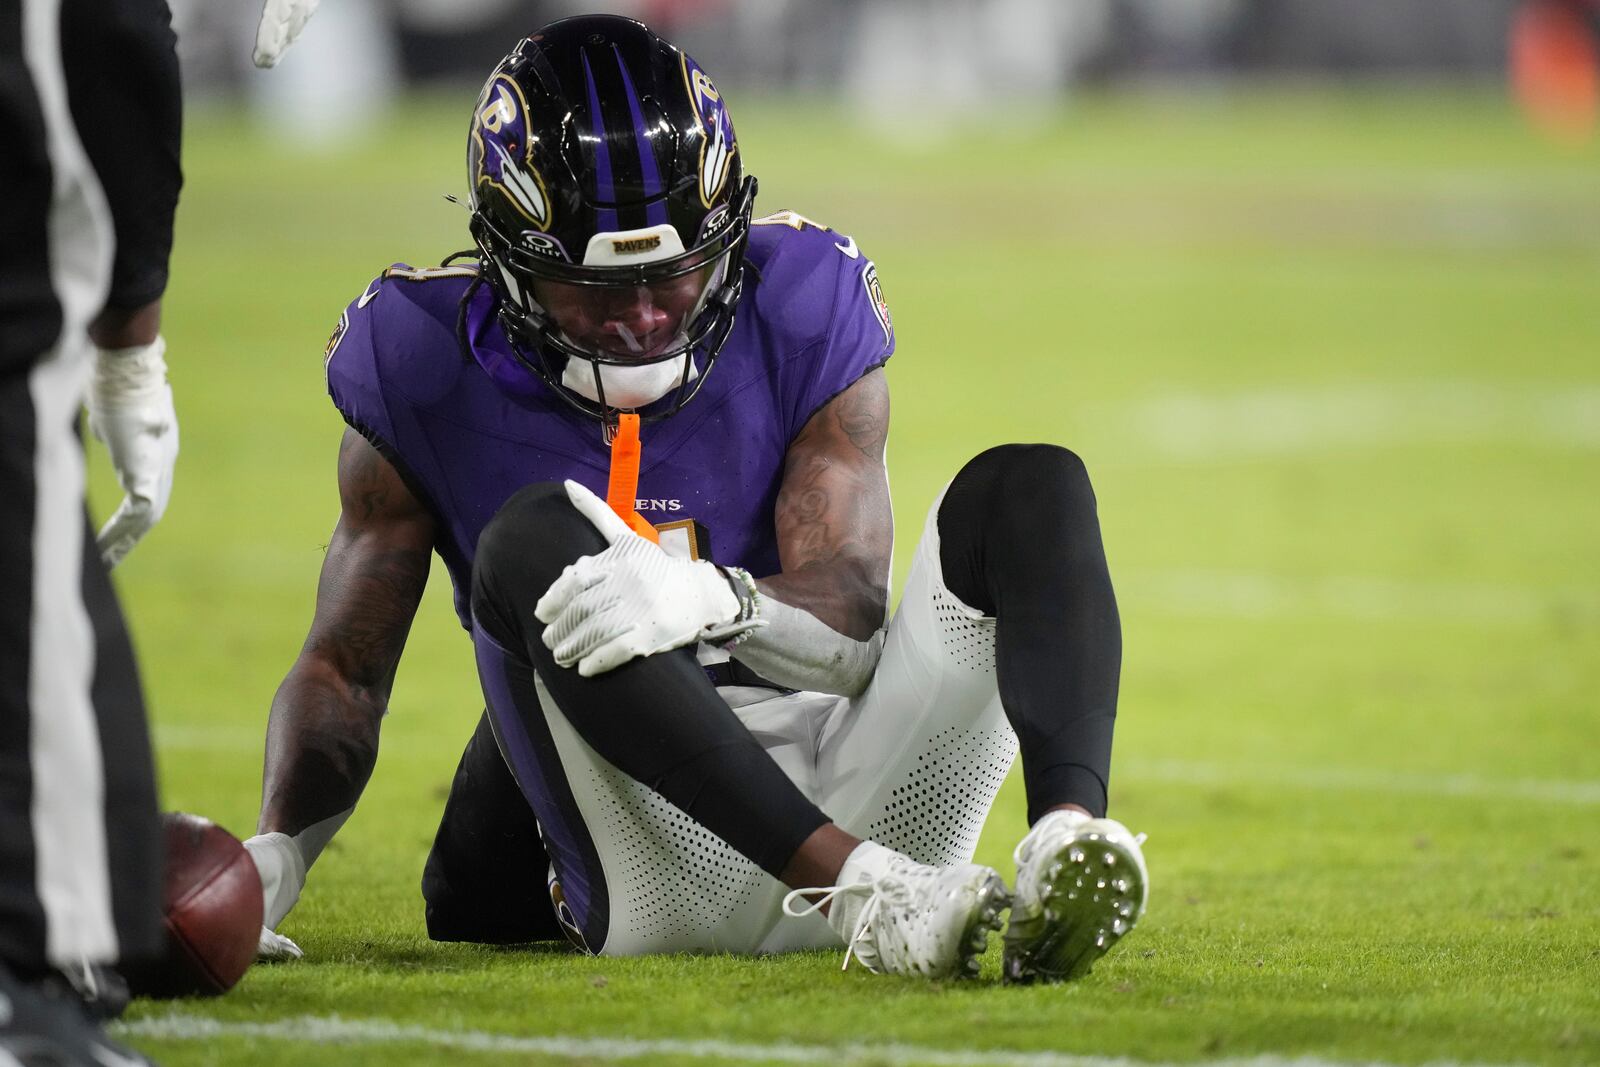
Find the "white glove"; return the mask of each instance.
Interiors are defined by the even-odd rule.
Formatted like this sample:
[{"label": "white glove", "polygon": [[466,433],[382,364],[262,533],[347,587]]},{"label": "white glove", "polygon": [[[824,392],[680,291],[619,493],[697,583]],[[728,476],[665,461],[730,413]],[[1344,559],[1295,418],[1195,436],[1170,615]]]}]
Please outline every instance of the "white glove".
[{"label": "white glove", "polygon": [[259,933],[257,959],[268,960],[303,959],[303,950],[291,939],[264,926]]},{"label": "white glove", "polygon": [[159,336],[150,345],[97,351],[93,378],[87,396],[91,432],[106,445],[119,482],[126,495],[98,535],[97,545],[105,565],[115,567],[162,516],[170,499],[175,464],[179,448],[179,434],[172,393],[166,378],[165,341]]},{"label": "white glove", "polygon": [[256,866],[262,882],[264,906],[263,926],[258,943],[258,958],[301,958],[302,952],[293,941],[273,931],[296,903],[305,884],[307,865],[299,847],[293,838],[279,831],[251,837],[243,842]]},{"label": "white glove", "polygon": [[536,617],[547,625],[541,638],[562,667],[577,665],[580,676],[591,677],[611,670],[631,660],[705,640],[723,641],[765,624],[755,618],[742,618],[742,606],[722,572],[709,562],[671,557],[656,544],[634,533],[598,496],[570,479],[565,484],[571,502],[594,525],[610,546],[597,555],[585,556],[567,566],[534,607]]},{"label": "white glove", "polygon": [[318,6],[319,0],[265,0],[254,47],[253,60],[256,66],[263,69],[275,66],[283,54],[297,37]]}]

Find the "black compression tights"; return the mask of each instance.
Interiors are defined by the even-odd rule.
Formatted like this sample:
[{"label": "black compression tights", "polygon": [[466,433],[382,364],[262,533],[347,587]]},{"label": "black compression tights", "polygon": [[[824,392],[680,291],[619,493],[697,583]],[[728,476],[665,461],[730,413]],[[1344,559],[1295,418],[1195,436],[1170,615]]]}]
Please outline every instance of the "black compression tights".
[{"label": "black compression tights", "polygon": [[[689,648],[633,660],[614,670],[586,680],[573,668],[560,668],[540,638],[545,626],[534,615],[534,605],[568,562],[606,548],[601,536],[571,504],[562,484],[544,483],[519,490],[499,511],[480,537],[473,573],[472,609],[476,624],[504,648],[526,656],[562,712],[593,750],[621,771],[652,788],[770,874],[777,876],[808,836],[829,820],[789,780],[719,696]],[[517,716],[543,716],[536,695],[529,685],[513,694]]]},{"label": "black compression tights", "polygon": [[1056,803],[1075,803],[1098,815],[1104,814],[1121,660],[1120,623],[1099,528],[1095,498],[1083,462],[1071,451],[1052,445],[1005,445],[983,452],[966,465],[948,488],[938,515],[941,566],[947,588],[966,604],[996,617],[997,673],[1003,707],[1019,739],[1030,824]]}]

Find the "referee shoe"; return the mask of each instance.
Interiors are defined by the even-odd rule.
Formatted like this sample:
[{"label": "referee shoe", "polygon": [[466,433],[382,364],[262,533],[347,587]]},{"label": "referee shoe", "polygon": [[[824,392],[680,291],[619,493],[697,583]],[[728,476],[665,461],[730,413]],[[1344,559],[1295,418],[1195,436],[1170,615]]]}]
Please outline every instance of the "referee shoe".
[{"label": "referee shoe", "polygon": [[77,996],[54,985],[22,982],[0,965],[0,1067],[150,1067],[150,1060],[112,1041],[89,1016]]}]

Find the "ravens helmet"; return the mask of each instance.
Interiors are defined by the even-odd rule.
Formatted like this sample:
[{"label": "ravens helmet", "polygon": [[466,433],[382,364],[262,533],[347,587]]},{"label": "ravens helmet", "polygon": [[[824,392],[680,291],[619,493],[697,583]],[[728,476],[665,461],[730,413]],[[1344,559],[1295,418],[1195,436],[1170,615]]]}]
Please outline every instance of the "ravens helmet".
[{"label": "ravens helmet", "polygon": [[583,16],[554,22],[526,38],[494,68],[479,97],[471,123],[468,151],[472,235],[483,260],[483,275],[498,297],[499,315],[518,357],[570,404],[610,426],[618,411],[643,409],[646,421],[675,413],[698,392],[728,337],[741,287],[744,253],[756,188],[755,178],[745,175],[727,108],[711,79],[692,58],[636,21],[616,16]]}]

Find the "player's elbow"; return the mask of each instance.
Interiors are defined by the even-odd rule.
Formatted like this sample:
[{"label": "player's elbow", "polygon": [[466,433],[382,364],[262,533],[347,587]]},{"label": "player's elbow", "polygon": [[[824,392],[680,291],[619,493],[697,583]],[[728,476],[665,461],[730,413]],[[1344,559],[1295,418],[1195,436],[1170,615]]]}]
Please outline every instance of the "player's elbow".
[{"label": "player's elbow", "polygon": [[865,642],[853,642],[854,647],[842,652],[829,675],[837,681],[832,691],[837,695],[853,698],[861,696],[869,686],[874,676],[882,650],[882,633]]}]

